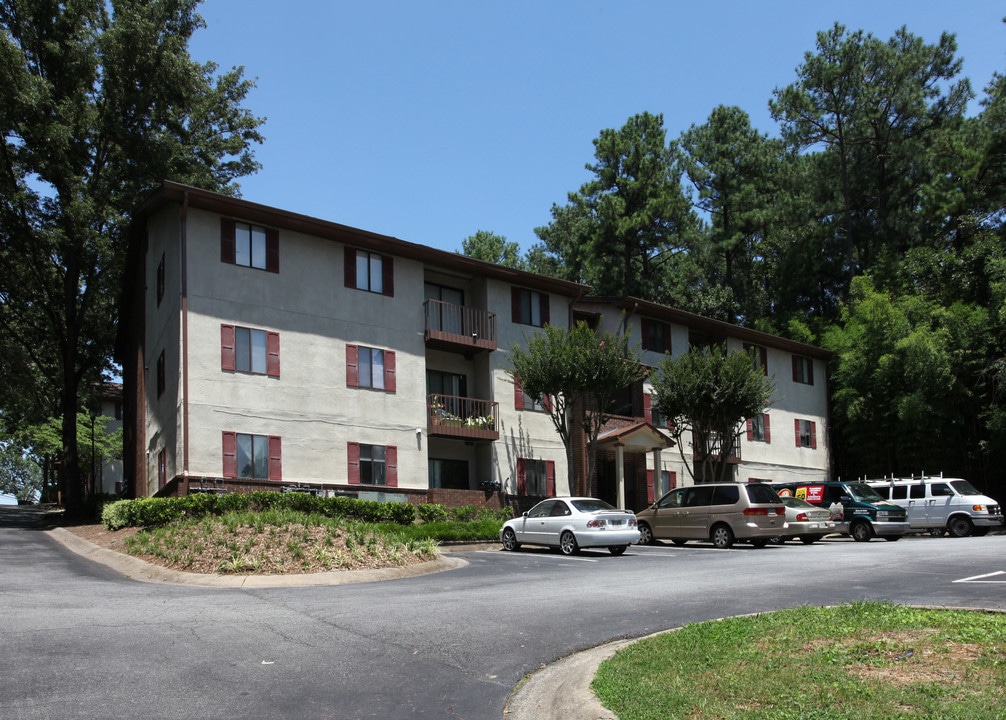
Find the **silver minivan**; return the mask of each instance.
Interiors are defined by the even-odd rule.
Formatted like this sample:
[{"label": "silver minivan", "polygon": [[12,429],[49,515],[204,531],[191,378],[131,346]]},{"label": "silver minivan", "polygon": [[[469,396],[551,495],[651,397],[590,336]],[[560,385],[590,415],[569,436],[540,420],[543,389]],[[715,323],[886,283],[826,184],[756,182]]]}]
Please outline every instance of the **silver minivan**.
[{"label": "silver minivan", "polygon": [[682,545],[689,540],[710,540],[715,547],[724,549],[732,546],[735,540],[751,542],[755,547],[764,547],[771,538],[783,535],[787,527],[784,504],[774,489],[763,483],[715,483],[690,486],[671,490],[648,508],[636,514],[641,544],[649,544],[658,539],[667,539],[676,545]]}]

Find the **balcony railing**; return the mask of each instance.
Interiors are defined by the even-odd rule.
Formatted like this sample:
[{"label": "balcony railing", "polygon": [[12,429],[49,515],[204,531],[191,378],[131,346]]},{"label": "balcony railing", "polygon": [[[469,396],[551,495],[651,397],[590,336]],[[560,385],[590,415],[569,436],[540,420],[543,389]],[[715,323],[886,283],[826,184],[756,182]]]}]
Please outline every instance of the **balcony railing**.
[{"label": "balcony railing", "polygon": [[497,440],[499,437],[498,402],[438,394],[427,395],[428,419],[428,435],[432,436],[471,439]]},{"label": "balcony railing", "polygon": [[492,351],[497,349],[496,313],[431,299],[424,302],[425,320],[425,341],[431,346],[449,350],[485,350]]},{"label": "balcony railing", "polygon": [[[724,462],[730,464],[738,464],[742,461],[741,452],[740,439],[738,435],[728,436],[725,449],[723,440],[717,432],[711,432],[708,438],[708,459],[717,462]],[[693,460],[700,460],[702,459],[693,449]]]}]

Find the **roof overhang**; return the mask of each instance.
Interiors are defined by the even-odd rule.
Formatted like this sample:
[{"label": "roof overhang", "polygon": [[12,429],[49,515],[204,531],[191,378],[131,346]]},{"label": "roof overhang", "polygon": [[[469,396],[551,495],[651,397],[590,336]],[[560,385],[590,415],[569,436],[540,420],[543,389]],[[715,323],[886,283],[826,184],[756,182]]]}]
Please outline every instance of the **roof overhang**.
[{"label": "roof overhang", "polygon": [[620,445],[635,451],[649,451],[674,447],[674,441],[650,423],[640,422],[626,426],[614,428],[602,432],[598,435],[597,442],[598,449],[612,448]]}]

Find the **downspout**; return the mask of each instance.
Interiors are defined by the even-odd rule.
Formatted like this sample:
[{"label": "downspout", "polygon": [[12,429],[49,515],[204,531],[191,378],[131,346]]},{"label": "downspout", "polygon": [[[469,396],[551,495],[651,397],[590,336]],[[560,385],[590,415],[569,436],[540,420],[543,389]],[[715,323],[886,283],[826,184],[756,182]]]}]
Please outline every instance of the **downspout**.
[{"label": "downspout", "polygon": [[189,470],[189,415],[188,372],[188,328],[187,305],[187,219],[189,199],[189,191],[185,190],[183,198],[181,217],[180,259],[181,308],[181,338],[182,392],[182,436],[183,459],[182,476],[187,479]]}]

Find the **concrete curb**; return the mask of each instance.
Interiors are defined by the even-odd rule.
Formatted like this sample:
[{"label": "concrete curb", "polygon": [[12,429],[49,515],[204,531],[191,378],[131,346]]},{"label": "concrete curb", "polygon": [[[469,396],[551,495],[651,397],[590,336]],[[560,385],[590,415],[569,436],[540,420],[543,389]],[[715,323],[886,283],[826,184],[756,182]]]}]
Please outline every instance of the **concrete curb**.
[{"label": "concrete curb", "polygon": [[504,717],[522,720],[618,720],[616,716],[602,705],[590,688],[600,663],[614,655],[620,649],[634,643],[639,639],[615,641],[568,656],[546,666],[526,677],[510,696],[504,709]]},{"label": "concrete curb", "polygon": [[467,560],[457,557],[441,555],[435,560],[411,566],[366,570],[332,571],[319,573],[288,575],[232,575],[187,573],[151,564],[139,559],[98,546],[63,528],[55,528],[45,533],[78,555],[106,566],[131,579],[151,583],[170,583],[193,586],[251,589],[255,588],[339,585],[380,581],[411,577],[463,567],[468,564]]}]

